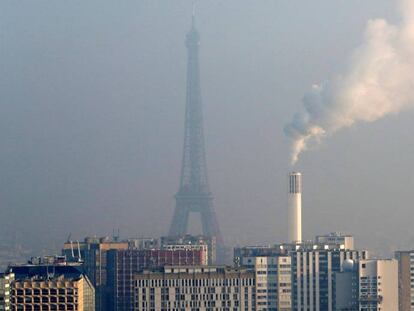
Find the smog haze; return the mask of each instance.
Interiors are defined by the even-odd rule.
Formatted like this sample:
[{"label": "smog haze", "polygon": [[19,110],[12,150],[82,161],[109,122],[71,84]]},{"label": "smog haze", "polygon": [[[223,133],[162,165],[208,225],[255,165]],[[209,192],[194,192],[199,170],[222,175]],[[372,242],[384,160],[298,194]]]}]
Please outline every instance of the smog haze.
[{"label": "smog haze", "polygon": [[[192,9],[190,0],[92,1],[25,1],[3,0],[0,4],[0,225],[1,239],[10,240],[36,250],[59,249],[70,233],[73,239],[81,239],[87,235],[109,235],[118,227],[122,237],[158,236],[167,234],[175,206],[174,195],[178,191],[183,144],[186,85],[186,60],[185,35],[190,30]],[[283,128],[302,107],[302,99],[311,87],[345,71],[353,53],[363,42],[368,20],[382,18],[394,25],[402,20],[396,1],[376,0],[321,1],[241,0],[201,0],[197,2],[196,25],[201,37],[200,60],[208,175],[216,212],[223,236],[228,245],[282,242],[287,238],[287,177],[290,170],[290,140],[284,136]],[[303,239],[332,231],[355,234],[358,248],[370,245],[370,249],[385,253],[398,248],[413,248],[412,236],[405,233],[411,228],[413,195],[414,112],[406,109],[403,114],[387,116],[374,123],[354,125],[326,138],[322,144],[305,152],[294,168],[303,173]],[[199,219],[191,219],[191,231],[199,233]]]}]

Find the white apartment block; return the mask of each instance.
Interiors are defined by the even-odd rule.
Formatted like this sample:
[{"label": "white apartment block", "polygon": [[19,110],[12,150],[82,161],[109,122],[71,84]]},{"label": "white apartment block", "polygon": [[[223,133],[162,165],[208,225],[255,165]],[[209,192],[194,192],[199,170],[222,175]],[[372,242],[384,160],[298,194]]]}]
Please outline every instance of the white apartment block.
[{"label": "white apartment block", "polygon": [[250,311],[255,310],[255,274],[244,269],[216,266],[166,266],[162,268],[150,270],[145,270],[134,275],[134,311]]},{"label": "white apartment block", "polygon": [[248,270],[255,272],[256,284],[256,311],[288,311],[292,310],[292,303],[291,290],[292,286],[291,277],[291,256],[283,255],[278,256],[263,256],[241,257],[241,265],[245,266]]},{"label": "white apartment block", "polygon": [[398,261],[394,259],[382,259],[380,260],[359,260],[359,311],[398,311]]}]

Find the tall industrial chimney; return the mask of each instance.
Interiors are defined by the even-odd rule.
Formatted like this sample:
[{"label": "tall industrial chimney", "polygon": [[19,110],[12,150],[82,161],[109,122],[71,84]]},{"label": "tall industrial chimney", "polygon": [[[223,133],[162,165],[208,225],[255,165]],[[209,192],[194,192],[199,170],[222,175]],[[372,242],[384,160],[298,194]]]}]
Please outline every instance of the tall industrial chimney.
[{"label": "tall industrial chimney", "polygon": [[289,175],[288,203],[288,236],[289,242],[294,243],[302,243],[302,227],[301,204],[302,182],[302,177],[301,173],[297,172],[291,172]]}]

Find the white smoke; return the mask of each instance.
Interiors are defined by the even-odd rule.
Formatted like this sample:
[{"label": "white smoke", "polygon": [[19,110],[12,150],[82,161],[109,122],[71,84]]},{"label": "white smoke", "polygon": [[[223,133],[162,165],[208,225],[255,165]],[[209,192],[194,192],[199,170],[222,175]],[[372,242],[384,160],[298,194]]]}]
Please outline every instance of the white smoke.
[{"label": "white smoke", "polygon": [[310,92],[303,99],[303,111],[295,115],[292,120],[285,128],[286,135],[292,139],[292,164],[296,163],[301,153],[311,145],[319,143],[321,139],[334,133],[340,129],[351,126],[357,122],[373,122],[389,114],[396,113],[414,106],[414,0],[402,0],[401,5],[403,16],[401,25],[392,25],[382,19],[372,20],[368,22],[365,34],[364,42],[355,52],[350,62],[349,70],[329,83],[313,86]]}]

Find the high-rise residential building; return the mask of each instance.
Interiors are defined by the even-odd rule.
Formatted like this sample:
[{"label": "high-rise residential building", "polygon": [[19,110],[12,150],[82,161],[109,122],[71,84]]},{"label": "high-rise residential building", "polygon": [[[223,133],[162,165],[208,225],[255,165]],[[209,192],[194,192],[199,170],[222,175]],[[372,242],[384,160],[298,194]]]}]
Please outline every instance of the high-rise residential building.
[{"label": "high-rise residential building", "polygon": [[407,251],[398,251],[395,253],[395,257],[398,261],[398,270],[399,292],[399,311],[414,311],[414,250],[409,250]]},{"label": "high-rise residential building", "polygon": [[344,234],[336,232],[316,236],[315,240],[315,244],[321,244],[331,246],[338,246],[345,249],[352,250],[354,249],[354,237],[351,235]]},{"label": "high-rise residential building", "polygon": [[359,282],[358,265],[355,261],[351,260],[345,260],[343,264],[342,271],[333,273],[333,310],[338,311],[359,311]]},{"label": "high-rise residential building", "polygon": [[86,275],[80,275],[74,278],[61,275],[56,277],[38,276],[34,276],[30,278],[21,278],[17,279],[12,283],[11,306],[11,310],[38,310],[42,311],[51,310],[62,310],[95,311],[95,304],[94,306],[95,296],[94,289],[92,284],[88,279]]},{"label": "high-rise residential building", "polygon": [[394,259],[362,259],[357,261],[349,260],[344,261],[342,272],[335,272],[333,284],[334,292],[334,310],[339,311],[396,311],[399,309],[398,302],[398,261]]},{"label": "high-rise residential building", "polygon": [[93,285],[87,276],[82,272],[82,268],[80,264],[72,264],[64,262],[59,258],[57,262],[45,261],[33,261],[28,264],[9,267],[9,272],[14,274],[15,278],[11,283],[11,294],[10,298],[11,304],[11,310],[20,310],[24,311],[33,310],[64,310],[95,311],[95,291]]},{"label": "high-rise residential building", "polygon": [[293,310],[303,311],[307,310],[318,311],[334,311],[334,301],[333,280],[335,272],[341,272],[343,264],[345,260],[355,260],[366,259],[368,255],[367,251],[348,250],[337,248],[331,248],[327,245],[315,245],[308,247],[301,245],[296,250],[291,252],[292,260],[292,286]]},{"label": "high-rise residential building", "polygon": [[292,288],[291,267],[291,257],[288,255],[283,255],[280,254],[272,256],[240,256],[240,264],[248,270],[255,273],[256,287],[256,311],[292,311],[292,301],[291,292]]},{"label": "high-rise residential building", "polygon": [[205,250],[208,260],[209,265],[215,264],[216,260],[216,238],[202,235],[195,235],[197,236],[189,235],[185,235],[183,236],[173,237],[167,236],[169,237],[161,237],[160,242],[162,249],[170,249],[191,248],[195,249],[199,248]]},{"label": "high-rise residential building", "polygon": [[14,279],[14,274],[12,273],[0,273],[0,311],[6,311],[11,310],[11,302],[10,298],[11,292],[11,284]]},{"label": "high-rise residential building", "polygon": [[352,250],[353,242],[343,240],[338,234],[334,239],[329,240],[319,239],[325,243],[319,244],[311,241],[298,243],[296,242],[264,247],[260,246],[236,248],[234,251],[234,260],[236,267],[245,264],[244,257],[281,257],[286,256],[291,258],[291,288],[292,310],[305,311],[335,311],[334,305],[335,301],[333,283],[335,272],[342,272],[343,263],[348,260],[368,259],[368,252],[364,250]]},{"label": "high-rise residential building", "polygon": [[198,311],[219,310],[236,310],[251,311],[255,310],[255,274],[240,268],[233,268],[221,266],[166,266],[160,269],[146,270],[134,274],[134,302],[132,310],[137,311],[162,310]]},{"label": "high-rise residential building", "polygon": [[68,261],[81,262],[88,277],[92,282],[95,288],[96,300],[96,311],[111,311],[111,308],[108,308],[110,290],[107,284],[107,252],[110,250],[123,250],[128,249],[130,243],[123,241],[114,241],[107,237],[103,237],[99,238],[95,237],[86,237],[83,242],[77,242],[69,241],[63,244],[62,253]]},{"label": "high-rise residential building", "polygon": [[370,260],[359,260],[359,306],[360,310],[373,311],[397,311],[399,306],[398,301],[398,261],[394,259],[374,259]]},{"label": "high-rise residential building", "polygon": [[208,262],[205,253],[202,249],[178,249],[174,250],[162,249],[156,249],[152,250],[110,250],[108,253],[108,264],[107,268],[108,274],[108,283],[110,287],[110,302],[111,310],[118,311],[128,311],[132,310],[133,304],[133,274],[145,269],[157,267],[161,267],[167,265],[180,265],[192,266],[207,265]]}]

